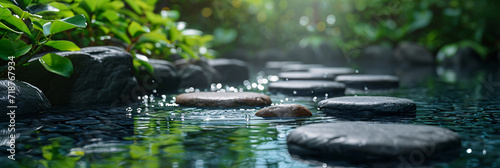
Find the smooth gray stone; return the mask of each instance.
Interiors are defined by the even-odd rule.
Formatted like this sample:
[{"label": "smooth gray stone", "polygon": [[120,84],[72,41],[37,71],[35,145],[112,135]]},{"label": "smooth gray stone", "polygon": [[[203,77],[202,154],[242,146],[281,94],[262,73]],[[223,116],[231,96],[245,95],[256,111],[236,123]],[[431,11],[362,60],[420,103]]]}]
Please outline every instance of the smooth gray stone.
[{"label": "smooth gray stone", "polygon": [[297,64],[301,64],[301,62],[295,61],[268,61],[267,63],[266,61],[265,68],[268,70],[281,70],[281,68],[288,65]]},{"label": "smooth gray stone", "polygon": [[269,92],[276,92],[289,95],[302,96],[315,96],[313,95],[325,96],[326,93],[329,96],[340,96],[344,95],[345,89],[345,85],[341,83],[330,81],[326,81],[304,80],[297,80],[295,81],[282,81],[274,82],[269,84]]},{"label": "smooth gray stone", "polygon": [[306,72],[282,72],[278,74],[278,77],[283,80],[321,80],[334,81],[335,79],[335,74],[316,73]]},{"label": "smooth gray stone", "polygon": [[371,165],[370,162],[396,162],[395,166],[403,164],[402,161],[415,163],[410,161],[419,161],[419,166],[426,162],[450,160],[457,156],[461,147],[461,141],[458,134],[450,130],[441,127],[421,125],[393,124],[377,124],[365,122],[342,122],[338,123],[331,123],[311,124],[299,127],[291,132],[287,137],[288,149],[291,155],[300,158],[318,160],[333,163],[348,162],[352,164],[360,164]]},{"label": "smooth gray stone", "polygon": [[70,59],[73,65],[74,73],[68,78],[57,75],[46,70],[37,59],[46,54],[41,54],[36,56],[30,60],[28,65],[19,68],[16,72],[16,77],[21,80],[25,81],[41,89],[50,101],[52,105],[69,104],[86,104],[109,103],[116,101],[128,96],[132,95],[132,89],[137,87],[138,84],[134,75],[133,58],[129,53],[120,48],[111,46],[101,46],[99,47],[89,47],[83,48],[79,51],[69,52],[53,52],[59,55]]},{"label": "smooth gray stone", "polygon": [[248,80],[249,78],[249,71],[247,63],[243,61],[235,59],[214,59],[212,60],[208,60],[209,65],[213,67],[219,73],[220,77],[221,78],[213,82],[217,83],[236,84],[241,84],[244,80]]},{"label": "smooth gray stone", "polygon": [[290,64],[281,68],[281,71],[286,72],[305,72],[309,71],[310,68],[315,67],[322,67],[325,65],[317,64]]},{"label": "smooth gray stone", "polygon": [[220,76],[216,69],[209,65],[205,59],[195,60],[188,60],[182,59],[175,62],[178,69],[179,69],[179,73],[181,78],[180,88],[187,88],[191,87],[198,88],[206,88],[216,81],[220,80]]},{"label": "smooth gray stone", "polygon": [[271,101],[270,97],[263,94],[251,92],[236,92],[238,93],[232,92],[197,92],[193,93],[186,93],[178,95],[175,102],[176,103],[183,106],[188,106],[211,107],[232,107],[253,106],[266,106],[271,105],[272,101]]},{"label": "smooth gray stone", "polygon": [[[42,91],[36,87],[28,83],[21,81],[0,80],[0,107],[5,110],[1,118],[6,120],[10,120],[10,115],[6,115],[12,110],[14,110],[16,115],[34,114],[34,113],[51,108],[51,104]],[[9,92],[9,86],[15,90],[14,93],[10,93],[13,97],[8,98]],[[11,99],[15,101],[12,105],[8,100]],[[8,106],[18,106],[14,109],[12,108],[8,108]]]},{"label": "smooth gray stone", "polygon": [[304,106],[296,104],[280,104],[278,105],[277,105],[266,107],[256,112],[256,116],[267,118],[289,118],[306,117],[310,117],[312,116],[312,112]]},{"label": "smooth gray stone", "polygon": [[355,70],[351,68],[345,67],[311,67],[313,68],[309,68],[309,72],[314,73],[318,73],[337,76],[339,75],[352,74],[356,73],[355,72]]},{"label": "smooth gray stone", "polygon": [[350,96],[345,96],[343,97],[339,97],[323,100],[318,103],[318,107],[331,113],[350,113],[354,115],[358,113],[364,113],[366,112],[376,114],[382,114],[405,113],[415,113],[416,109],[416,105],[414,101],[408,99],[402,98],[391,97],[377,96],[358,96],[354,97]]},{"label": "smooth gray stone", "polygon": [[399,86],[399,78],[395,76],[389,75],[372,75],[357,74],[353,75],[341,75],[336,77],[334,81],[340,82],[345,84],[347,88],[351,89],[362,90],[368,90],[373,89],[377,90],[382,89],[391,89],[398,88]]}]

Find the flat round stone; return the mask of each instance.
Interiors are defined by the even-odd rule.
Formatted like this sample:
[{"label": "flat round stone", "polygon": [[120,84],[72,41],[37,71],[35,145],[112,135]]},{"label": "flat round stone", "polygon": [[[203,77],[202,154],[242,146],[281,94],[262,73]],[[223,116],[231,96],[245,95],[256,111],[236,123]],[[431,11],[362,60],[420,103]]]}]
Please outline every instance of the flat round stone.
[{"label": "flat round stone", "polygon": [[281,105],[277,105],[266,107],[258,111],[255,115],[260,117],[271,118],[289,118],[304,117],[308,117],[312,116],[312,112],[304,106],[296,104],[279,104]]},{"label": "flat round stone", "polygon": [[338,123],[331,123],[311,124],[299,127],[291,132],[287,137],[288,150],[292,156],[298,156],[302,158],[314,159],[329,162],[333,162],[338,161],[342,162],[361,163],[365,164],[371,161],[378,162],[382,161],[395,162],[399,164],[404,161],[410,162],[415,161],[419,163],[441,160],[448,160],[457,156],[461,147],[461,141],[458,134],[450,130],[441,127],[421,125],[395,124],[378,124],[363,122],[342,122]]},{"label": "flat round stone", "polygon": [[360,90],[379,89],[389,89],[398,88],[399,86],[399,78],[395,76],[389,75],[374,75],[357,74],[353,75],[341,75],[336,77],[335,81],[340,82],[345,84],[347,88]]},{"label": "flat round stone", "polygon": [[272,104],[270,97],[263,94],[251,92],[237,92],[239,93],[231,92],[196,92],[194,93],[184,93],[177,96],[175,103],[184,106],[189,106],[212,107],[231,107],[252,106],[267,106]]},{"label": "flat round stone", "polygon": [[281,70],[282,67],[293,64],[301,64],[301,62],[295,61],[268,61],[267,63],[266,61],[265,67],[266,69],[271,70]]},{"label": "flat round stone", "polygon": [[310,68],[315,67],[322,67],[325,65],[317,64],[288,64],[290,65],[283,66],[281,69],[281,71],[286,72],[301,72],[299,71],[305,72],[309,71]]},{"label": "flat round stone", "polygon": [[282,72],[278,74],[278,77],[283,80],[325,80],[334,81],[335,79],[335,74],[318,73],[304,72]]},{"label": "flat round stone", "polygon": [[414,101],[408,99],[402,98],[391,97],[377,96],[358,96],[354,97],[350,96],[345,96],[343,97],[337,97],[323,100],[318,103],[318,107],[323,110],[327,110],[332,113],[350,113],[354,114],[366,112],[376,114],[392,114],[397,113],[401,114],[408,113],[415,113],[416,109],[416,105]]},{"label": "flat round stone", "polygon": [[319,73],[324,74],[337,76],[339,75],[350,74],[354,74],[355,72],[355,70],[351,68],[345,67],[311,67],[310,69],[309,67],[309,72],[314,73]]},{"label": "flat round stone", "polygon": [[311,96],[318,95],[325,96],[326,93],[329,96],[340,96],[344,95],[345,89],[344,84],[336,82],[330,81],[326,81],[304,80],[296,80],[294,81],[282,81],[274,82],[269,84],[269,92],[275,92],[289,95],[304,96]]}]

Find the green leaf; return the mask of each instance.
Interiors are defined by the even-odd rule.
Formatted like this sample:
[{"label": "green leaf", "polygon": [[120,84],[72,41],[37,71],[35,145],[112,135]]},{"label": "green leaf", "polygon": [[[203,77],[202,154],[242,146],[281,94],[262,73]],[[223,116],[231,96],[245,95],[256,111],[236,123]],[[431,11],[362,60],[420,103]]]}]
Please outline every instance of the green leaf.
[{"label": "green leaf", "polygon": [[40,58],[39,59],[40,63],[44,66],[44,68],[53,73],[60,75],[64,77],[70,77],[73,73],[73,66],[71,61],[69,58],[63,57],[54,53],[49,53]]},{"label": "green leaf", "polygon": [[0,22],[0,28],[5,29],[18,34],[22,34],[24,32],[17,31],[12,29],[4,24]]},{"label": "green leaf", "polygon": [[134,21],[132,21],[128,28],[128,31],[130,35],[134,38],[138,37],[143,34],[147,32],[145,31],[144,30],[141,25]]},{"label": "green leaf", "polygon": [[109,21],[113,23],[114,22],[118,20],[119,18],[119,16],[117,12],[113,10],[106,10],[106,11],[100,14],[99,17],[103,17],[105,18]]},{"label": "green leaf", "polygon": [[426,11],[415,11],[413,14],[414,20],[412,24],[411,23],[409,32],[411,32],[418,29],[428,26],[432,20],[433,15],[432,11],[428,10],[424,10]]},{"label": "green leaf", "polygon": [[0,18],[0,20],[6,21],[5,22],[10,24],[19,30],[29,35],[31,35],[31,33],[29,29],[23,21],[22,19],[15,17],[17,16],[9,15],[5,15]]},{"label": "green leaf", "polygon": [[39,14],[43,12],[57,12],[61,11],[59,9],[52,6],[48,4],[35,4],[37,5],[33,5],[29,7],[28,6],[28,11],[29,9],[30,13],[35,13]]},{"label": "green leaf", "polygon": [[[141,65],[142,66],[144,66],[147,71],[151,74],[154,74],[154,68],[150,63],[149,65],[149,60],[146,56],[139,54],[135,54],[135,57],[134,62],[138,62],[134,64],[134,66],[138,65],[139,67],[136,67],[137,70]],[[137,64],[138,63],[140,64]]]},{"label": "green leaf", "polygon": [[0,4],[3,8],[7,8],[10,9],[13,13],[17,15],[21,18],[27,18],[33,16],[28,12],[23,10],[13,3],[9,1],[1,0],[0,0]]},{"label": "green leaf", "polygon": [[214,43],[219,44],[225,44],[229,43],[233,41],[237,38],[237,31],[234,29],[227,29],[219,27],[214,30],[214,34],[215,38]]},{"label": "green leaf", "polygon": [[140,15],[144,14],[143,13],[142,10],[141,10],[139,5],[137,4],[135,0],[124,0],[130,7],[130,9],[131,7],[133,11]]},{"label": "green leaf", "polygon": [[149,32],[151,33],[147,33],[141,36],[139,40],[139,43],[148,42],[156,43],[161,42],[163,41],[167,43],[172,43],[165,37],[167,36],[163,34],[158,32]]},{"label": "green leaf", "polygon": [[124,42],[128,44],[131,44],[131,40],[130,39],[127,35],[126,32],[124,32],[115,27],[109,27],[112,34],[114,34],[115,37],[122,40]]},{"label": "green leaf", "polygon": [[163,18],[169,18],[175,21],[176,20],[180,17],[180,15],[179,11],[173,10],[168,10],[170,11],[164,10],[163,9],[160,13]]},{"label": "green leaf", "polygon": [[27,53],[31,50],[32,46],[33,45],[28,45],[23,41],[21,40],[13,41],[3,38],[4,39],[0,39],[0,58],[4,60],[8,60],[8,57],[11,56],[18,57],[23,55]]},{"label": "green leaf", "polygon": [[195,54],[187,45],[183,44],[178,44],[178,45],[183,51],[184,52],[190,55],[191,57],[192,58],[199,59],[198,55]]},{"label": "green leaf", "polygon": [[87,25],[85,17],[81,14],[82,15],[78,15],[71,17],[59,20],[54,21],[50,23],[43,25],[44,33],[45,36],[52,34],[54,34],[71,29],[79,27],[81,28],[85,28]]},{"label": "green leaf", "polygon": [[79,47],[72,42],[70,41],[63,40],[55,41],[57,40],[52,40],[47,42],[43,45],[49,46],[62,51],[79,51],[80,49]]}]

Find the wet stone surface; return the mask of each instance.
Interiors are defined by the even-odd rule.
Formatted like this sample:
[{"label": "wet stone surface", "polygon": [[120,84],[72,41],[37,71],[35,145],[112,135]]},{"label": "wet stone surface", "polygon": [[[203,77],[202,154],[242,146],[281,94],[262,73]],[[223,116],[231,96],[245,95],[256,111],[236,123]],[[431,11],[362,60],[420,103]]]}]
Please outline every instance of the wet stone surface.
[{"label": "wet stone surface", "polygon": [[[315,159],[329,163],[329,166],[345,164],[346,161],[352,164],[366,164],[362,166],[372,167],[397,166],[403,161],[417,158],[420,165],[437,160],[450,160],[455,158],[461,148],[461,141],[458,134],[450,130],[444,128],[433,126],[402,124],[378,124],[363,122],[341,122],[337,123],[333,123],[311,124],[299,127],[290,133],[287,137],[288,150],[292,156],[297,156],[303,159]],[[420,155],[416,157],[413,155]],[[420,156],[424,158],[418,158]]]},{"label": "wet stone surface", "polygon": [[281,105],[276,105],[267,107],[260,110],[255,114],[257,116],[267,118],[287,118],[306,117],[311,117],[312,115],[311,111],[305,107],[301,105],[295,104],[279,104]]},{"label": "wet stone surface", "polygon": [[331,81],[298,80],[294,81],[282,81],[274,82],[269,84],[269,91],[274,92],[280,93],[288,95],[305,96],[312,96],[316,95],[323,96],[326,94],[329,96],[340,96],[344,95],[345,89],[345,85],[341,83]]},{"label": "wet stone surface", "polygon": [[321,80],[334,81],[335,79],[335,74],[318,73],[306,72],[282,72],[278,74],[278,76],[279,78],[286,81],[287,80]]},{"label": "wet stone surface", "polygon": [[354,69],[346,67],[311,67],[313,68],[309,68],[309,72],[314,73],[319,73],[324,74],[338,76],[336,75],[353,74],[357,72]]},{"label": "wet stone surface", "polygon": [[288,64],[290,65],[283,66],[281,69],[281,71],[286,72],[305,72],[309,71],[310,68],[315,67],[322,67],[325,65],[317,64]]},{"label": "wet stone surface", "polygon": [[374,114],[379,115],[402,114],[414,114],[416,110],[416,105],[414,101],[408,99],[402,98],[379,96],[358,96],[354,97],[350,96],[345,96],[343,97],[339,97],[323,100],[318,103],[318,108],[322,109],[327,113],[333,114],[338,113],[348,113],[353,115],[360,114]]},{"label": "wet stone surface", "polygon": [[270,97],[263,94],[252,92],[236,92],[238,93],[232,92],[198,92],[194,93],[186,93],[178,95],[175,102],[176,103],[183,106],[189,106],[212,107],[232,107],[253,106],[267,106],[272,103]]},{"label": "wet stone surface", "polygon": [[362,90],[368,90],[372,89],[376,90],[381,89],[394,89],[399,87],[399,78],[395,76],[389,75],[365,75],[357,74],[355,75],[341,75],[336,77],[335,81],[340,82],[345,84],[347,88],[351,89]]}]

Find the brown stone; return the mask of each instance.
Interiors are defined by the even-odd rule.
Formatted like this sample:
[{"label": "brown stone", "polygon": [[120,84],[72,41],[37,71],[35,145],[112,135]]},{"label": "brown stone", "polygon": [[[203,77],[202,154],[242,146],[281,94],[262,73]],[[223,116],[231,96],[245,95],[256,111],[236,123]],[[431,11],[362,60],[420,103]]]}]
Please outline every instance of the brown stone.
[{"label": "brown stone", "polygon": [[302,117],[308,117],[312,116],[312,114],[310,110],[305,107],[301,105],[293,104],[282,104],[280,105],[276,105],[264,108],[260,110],[255,114],[256,116],[273,118],[273,117],[277,118],[281,118]]},{"label": "brown stone", "polygon": [[236,92],[238,93],[232,92],[198,92],[194,93],[186,93],[178,95],[175,102],[176,103],[183,106],[189,106],[212,107],[231,107],[252,106],[267,106],[272,103],[270,97],[263,94],[251,92]]}]

